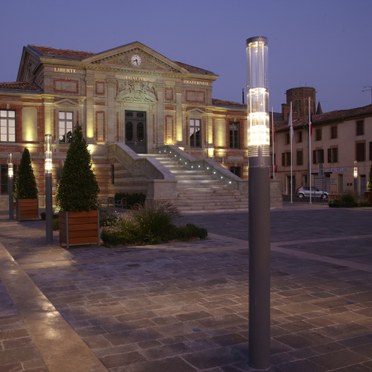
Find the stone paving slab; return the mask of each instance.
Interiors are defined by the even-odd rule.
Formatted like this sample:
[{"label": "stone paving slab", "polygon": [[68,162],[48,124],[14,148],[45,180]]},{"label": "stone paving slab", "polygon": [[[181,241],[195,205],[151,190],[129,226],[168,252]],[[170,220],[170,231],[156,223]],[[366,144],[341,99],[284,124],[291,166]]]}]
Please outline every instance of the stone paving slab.
[{"label": "stone paving slab", "polygon": [[[46,246],[43,221],[17,223],[0,218],[0,241],[15,260],[18,267],[42,295],[73,337],[83,341],[92,353],[91,360],[100,363],[107,371],[165,371],[169,372],[190,371],[218,372],[251,371],[248,356],[248,213],[188,215],[180,217],[180,222],[189,221],[208,227],[209,240],[141,247],[77,247],[67,250],[55,244]],[[286,208],[272,212],[272,218],[271,371],[372,371],[372,246],[369,242],[372,210],[331,210],[322,208]],[[17,288],[22,288],[5,271],[2,263],[0,273],[0,371],[55,371],[47,363],[47,347],[36,340],[35,331],[27,322],[26,305],[14,300]],[[74,355],[80,353],[70,350],[51,350],[52,354]],[[296,223],[305,220],[312,221],[297,230]],[[73,371],[87,371],[86,367],[79,365]]]}]

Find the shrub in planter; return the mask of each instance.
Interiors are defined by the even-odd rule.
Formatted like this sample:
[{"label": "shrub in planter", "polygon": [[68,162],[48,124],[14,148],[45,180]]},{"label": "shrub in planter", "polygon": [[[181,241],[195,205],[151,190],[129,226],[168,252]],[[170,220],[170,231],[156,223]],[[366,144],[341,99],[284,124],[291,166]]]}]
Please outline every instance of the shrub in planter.
[{"label": "shrub in planter", "polygon": [[26,147],[23,152],[16,176],[15,183],[15,191],[14,195],[16,199],[16,203],[17,217],[18,220],[31,219],[39,219],[38,206],[38,191],[35,177],[33,171],[29,150]]},{"label": "shrub in planter", "polygon": [[59,217],[60,244],[69,247],[70,245],[91,244],[99,244],[98,198],[99,187],[94,173],[91,167],[91,157],[80,126],[77,126],[73,131],[72,135],[57,191],[56,197],[57,203],[60,208]]}]

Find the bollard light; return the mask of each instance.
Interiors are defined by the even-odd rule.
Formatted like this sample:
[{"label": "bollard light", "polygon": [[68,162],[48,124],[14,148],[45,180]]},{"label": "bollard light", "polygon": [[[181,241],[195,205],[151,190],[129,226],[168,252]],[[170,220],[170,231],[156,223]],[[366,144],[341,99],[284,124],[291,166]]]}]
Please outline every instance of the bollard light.
[{"label": "bollard light", "polygon": [[13,220],[14,218],[14,205],[13,198],[14,178],[14,169],[12,153],[10,153],[9,152],[7,161],[8,167],[8,191],[9,211],[9,220]]},{"label": "bollard light", "polygon": [[46,242],[49,243],[53,242],[53,228],[52,224],[53,212],[52,189],[52,167],[53,169],[52,162],[52,134],[45,134],[45,207],[46,229]]},{"label": "bollard light", "polygon": [[267,84],[268,49],[267,38],[262,36],[248,38],[246,43],[247,65],[247,105],[249,176],[249,361],[251,366],[257,369],[267,369],[270,365],[270,182],[270,126],[268,104],[269,94]]}]

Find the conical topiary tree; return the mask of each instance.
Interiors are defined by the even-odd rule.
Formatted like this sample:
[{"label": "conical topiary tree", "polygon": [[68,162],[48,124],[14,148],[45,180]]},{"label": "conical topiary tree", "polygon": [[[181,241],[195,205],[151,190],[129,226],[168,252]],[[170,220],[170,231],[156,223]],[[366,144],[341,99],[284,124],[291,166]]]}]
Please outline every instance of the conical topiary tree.
[{"label": "conical topiary tree", "polygon": [[62,211],[88,211],[98,209],[98,197],[99,187],[95,176],[91,168],[91,157],[88,151],[86,142],[82,133],[81,127],[79,125],[74,129],[62,172],[61,178],[58,187],[56,197],[57,203]]},{"label": "conical topiary tree", "polygon": [[17,173],[15,183],[15,199],[35,199],[38,195],[38,191],[35,177],[33,171],[29,150],[25,148],[22,154],[21,161]]}]

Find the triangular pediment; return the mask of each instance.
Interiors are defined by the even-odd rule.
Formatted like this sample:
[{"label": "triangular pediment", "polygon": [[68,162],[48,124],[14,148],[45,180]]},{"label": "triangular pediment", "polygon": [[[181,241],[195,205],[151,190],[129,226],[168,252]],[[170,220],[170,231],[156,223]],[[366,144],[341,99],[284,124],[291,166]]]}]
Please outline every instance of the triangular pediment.
[{"label": "triangular pediment", "polygon": [[103,67],[125,69],[125,68],[141,71],[145,70],[162,72],[187,73],[188,71],[176,63],[150,48],[139,42],[135,42],[130,44],[129,44],[102,52],[83,60],[85,64],[99,65]]},{"label": "triangular pediment", "polygon": [[70,99],[66,99],[62,98],[63,99],[57,100],[56,99],[55,104],[59,106],[67,107],[71,107],[79,105],[78,104],[78,102]]},{"label": "triangular pediment", "polygon": [[195,115],[199,114],[203,114],[205,113],[204,110],[203,110],[199,108],[190,108],[192,109],[188,110],[188,113],[191,114],[191,113]]}]

